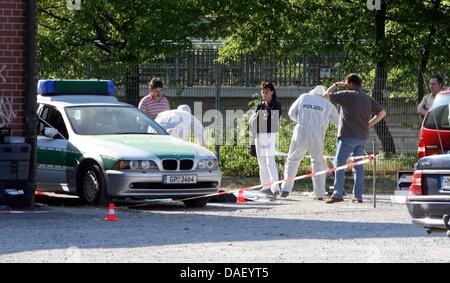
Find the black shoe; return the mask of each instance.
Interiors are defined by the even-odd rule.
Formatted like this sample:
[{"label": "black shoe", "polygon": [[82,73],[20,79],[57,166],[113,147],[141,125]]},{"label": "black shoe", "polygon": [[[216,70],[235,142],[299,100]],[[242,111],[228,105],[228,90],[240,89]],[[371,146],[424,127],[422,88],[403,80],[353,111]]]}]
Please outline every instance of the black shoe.
[{"label": "black shoe", "polygon": [[260,192],[266,195],[267,198],[275,200],[278,194],[279,196],[279,191],[272,192],[272,191],[273,190],[265,188],[267,189],[261,189]]},{"label": "black shoe", "polygon": [[324,202],[327,204],[330,204],[338,202],[342,202],[345,200],[341,197],[332,197],[328,199]]},{"label": "black shoe", "polygon": [[[330,197],[332,196],[334,191],[330,191],[326,192],[325,196]],[[346,196],[347,195],[345,191],[345,189],[342,194],[344,196]]]},{"label": "black shoe", "polygon": [[289,196],[289,192],[285,191],[284,190],[281,194],[281,197],[288,197]]}]

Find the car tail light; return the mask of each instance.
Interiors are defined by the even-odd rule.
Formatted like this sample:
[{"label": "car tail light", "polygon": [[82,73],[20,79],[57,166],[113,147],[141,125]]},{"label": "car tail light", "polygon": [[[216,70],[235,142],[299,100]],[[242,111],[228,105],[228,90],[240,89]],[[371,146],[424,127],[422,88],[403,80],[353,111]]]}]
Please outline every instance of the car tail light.
[{"label": "car tail light", "polygon": [[423,137],[421,137],[419,138],[418,153],[418,157],[419,159],[425,157],[426,157],[426,148],[425,141]]},{"label": "car tail light", "polygon": [[422,172],[415,172],[413,175],[412,183],[410,187],[410,195],[421,195],[423,194],[422,189],[422,176],[423,176]]}]

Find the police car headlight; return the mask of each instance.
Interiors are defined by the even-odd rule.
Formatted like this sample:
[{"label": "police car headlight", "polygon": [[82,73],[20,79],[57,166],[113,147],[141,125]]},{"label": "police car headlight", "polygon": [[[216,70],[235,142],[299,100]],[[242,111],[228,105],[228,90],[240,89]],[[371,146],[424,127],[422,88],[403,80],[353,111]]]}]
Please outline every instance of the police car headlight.
[{"label": "police car headlight", "polygon": [[215,159],[206,159],[204,160],[200,160],[198,164],[197,169],[204,169],[202,170],[209,169],[218,169],[218,161]]},{"label": "police car headlight", "polygon": [[215,160],[208,160],[207,163],[207,168],[209,169],[213,169],[217,168],[217,161]]},{"label": "police car headlight", "polygon": [[142,161],[141,164],[141,168],[144,170],[157,170],[159,169],[157,165],[154,161]]},{"label": "police car headlight", "polygon": [[200,160],[197,167],[199,169],[206,169],[207,167],[207,161],[205,160]]},{"label": "police car headlight", "polygon": [[130,161],[130,169],[135,170],[141,169],[140,168],[140,162],[138,161],[132,160],[134,161]]},{"label": "police car headlight", "polygon": [[118,161],[117,162],[114,167],[115,170],[119,170],[130,169],[129,161],[120,160]]},{"label": "police car headlight", "polygon": [[155,162],[150,160],[151,161],[145,160],[146,161],[130,160],[132,161],[126,160],[119,160],[114,167],[114,169],[119,170],[125,170],[129,169],[134,170],[160,170]]}]

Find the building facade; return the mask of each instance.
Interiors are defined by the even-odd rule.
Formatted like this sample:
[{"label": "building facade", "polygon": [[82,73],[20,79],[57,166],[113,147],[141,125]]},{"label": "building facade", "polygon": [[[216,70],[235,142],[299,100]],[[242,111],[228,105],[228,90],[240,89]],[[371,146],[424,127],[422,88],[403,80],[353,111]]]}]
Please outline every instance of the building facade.
[{"label": "building facade", "polygon": [[[36,175],[36,125],[37,120],[36,113],[36,71],[37,67],[36,52],[36,22],[37,0],[0,0],[0,139],[0,197],[0,203],[5,202],[7,189],[14,189],[23,196],[20,206],[33,207]],[[11,138],[8,142],[5,136],[10,135],[20,138]]]},{"label": "building facade", "polygon": [[26,0],[0,0],[0,128],[7,128],[11,129],[11,134],[17,136],[25,136],[26,126],[25,116],[26,92],[26,67],[27,62],[26,53],[26,35],[27,23]]}]

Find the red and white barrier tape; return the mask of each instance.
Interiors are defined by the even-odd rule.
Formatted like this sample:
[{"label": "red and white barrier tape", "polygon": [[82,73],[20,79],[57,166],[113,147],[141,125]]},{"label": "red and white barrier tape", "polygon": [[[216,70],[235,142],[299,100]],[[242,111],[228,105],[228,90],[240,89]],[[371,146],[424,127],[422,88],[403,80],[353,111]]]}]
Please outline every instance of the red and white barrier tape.
[{"label": "red and white barrier tape", "polygon": [[[351,156],[347,159],[353,161],[355,160],[367,158],[370,158],[371,155],[366,155],[362,156]],[[333,160],[337,157],[333,156],[324,156],[324,159],[327,160]],[[304,157],[310,159],[313,157],[309,156]]]},{"label": "red and white barrier tape", "polygon": [[285,182],[294,182],[298,180],[316,177],[317,176],[335,172],[353,168],[360,165],[366,164],[377,159],[375,155],[370,155],[368,159],[363,160],[351,163],[338,167],[325,170],[291,178],[274,182],[262,184],[254,186],[241,188],[237,190],[228,191],[211,194],[200,196],[183,199],[180,201],[183,201],[201,198],[216,196],[224,195],[229,193],[238,191],[240,193],[247,190],[252,190],[264,187],[268,187],[277,184],[281,184]]},{"label": "red and white barrier tape", "polygon": [[[351,156],[347,159],[349,160],[353,160],[352,161],[365,158],[368,158],[372,155],[364,155],[362,156]],[[326,160],[333,160],[337,157],[335,156],[324,156],[322,157]],[[288,155],[287,153],[277,152],[276,156],[283,156],[287,157]],[[302,159],[312,159],[312,156],[308,155],[309,156],[306,156]]]}]

